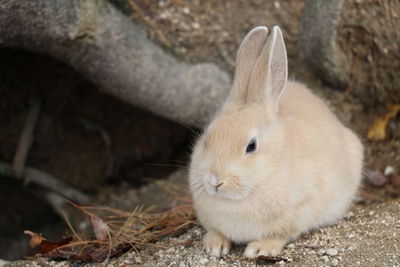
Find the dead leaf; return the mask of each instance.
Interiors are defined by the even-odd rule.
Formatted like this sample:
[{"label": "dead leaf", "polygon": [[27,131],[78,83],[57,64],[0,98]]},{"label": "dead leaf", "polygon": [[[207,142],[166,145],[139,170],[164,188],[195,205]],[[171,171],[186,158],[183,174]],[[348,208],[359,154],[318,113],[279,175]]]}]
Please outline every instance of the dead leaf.
[{"label": "dead leaf", "polygon": [[109,238],[110,238],[110,229],[108,225],[101,219],[98,217],[94,215],[91,215],[90,217],[93,228],[94,233],[97,240],[105,240]]},{"label": "dead leaf", "polygon": [[24,233],[31,236],[31,238],[29,242],[29,246],[32,248],[34,248],[41,244],[43,240],[45,240],[41,235],[31,232],[33,231],[25,230]]},{"label": "dead leaf", "polygon": [[61,247],[71,242],[73,238],[66,238],[58,242],[52,242],[47,240],[40,235],[28,230],[25,230],[24,233],[29,235],[31,236],[31,240],[29,241],[29,245],[33,248],[39,246],[38,253],[42,254],[47,253],[53,250]]},{"label": "dead leaf", "polygon": [[389,121],[394,117],[400,112],[400,104],[396,104],[394,105],[388,105],[388,112],[384,115],[375,120],[368,130],[367,136],[367,140],[372,141],[381,141],[385,139],[386,137],[386,127]]}]

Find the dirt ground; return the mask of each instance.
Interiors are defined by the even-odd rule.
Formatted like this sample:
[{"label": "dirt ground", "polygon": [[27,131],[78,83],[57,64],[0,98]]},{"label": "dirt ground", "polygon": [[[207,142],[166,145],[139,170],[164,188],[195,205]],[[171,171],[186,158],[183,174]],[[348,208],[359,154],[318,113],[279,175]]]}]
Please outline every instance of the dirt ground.
[{"label": "dirt ground", "polygon": [[[400,204],[399,199],[379,204],[357,204],[348,212],[344,219],[331,226],[322,228],[306,234],[294,242],[287,245],[280,255],[282,260],[275,262],[274,266],[400,266],[400,256],[398,252],[400,248]],[[229,254],[225,257],[220,259],[208,256],[202,248],[202,237],[205,231],[199,226],[194,226],[181,235],[164,239],[148,247],[143,248],[137,252],[133,251],[124,255],[101,264],[81,264],[80,266],[94,267],[101,266],[166,266],[181,267],[214,266],[253,266],[274,265],[271,263],[245,259],[242,255],[245,249],[245,245],[234,245]],[[175,203],[165,192],[165,188],[185,184],[187,173],[184,169],[172,174],[169,179],[160,183],[143,186],[140,190],[130,190],[122,196],[115,196],[111,202],[118,207],[123,201],[122,206],[140,204],[144,202],[149,205],[163,203]],[[63,261],[59,262],[41,259],[36,261],[17,261],[4,265],[8,267],[26,267],[30,266],[53,267],[71,266],[70,262]],[[150,192],[159,197],[150,200],[147,196]]]},{"label": "dirt ground", "polygon": [[[11,162],[32,99],[42,99],[43,106],[27,164],[60,178],[91,195],[96,199],[94,204],[110,205],[127,209],[148,200],[146,194],[157,195],[149,187],[137,188],[141,185],[165,177],[179,165],[185,164],[193,136],[191,131],[177,124],[132,107],[104,94],[69,68],[49,58],[16,50],[0,51],[0,145],[0,161]],[[168,0],[152,1],[141,0],[137,1],[113,1],[139,24],[146,28],[153,40],[178,57],[191,62],[212,62],[233,73],[236,50],[243,36],[254,26],[265,25],[269,27],[279,24],[283,31],[289,58],[289,76],[308,85],[329,104],[339,117],[363,139],[366,147],[365,169],[375,170],[383,181],[378,187],[365,183],[361,192],[360,205],[353,210],[354,216],[326,230],[307,235],[295,243],[293,249],[285,250],[285,257],[293,259],[292,265],[304,263],[302,253],[315,265],[332,265],[335,258],[343,264],[352,259],[365,266],[366,251],[362,250],[373,243],[373,236],[364,235],[356,228],[361,224],[365,229],[379,226],[382,219],[390,224],[378,233],[388,242],[399,248],[390,235],[398,232],[398,218],[399,211],[394,202],[388,207],[381,210],[379,204],[400,197],[400,116],[391,120],[388,127],[389,135],[385,141],[373,143],[366,140],[366,132],[375,119],[386,112],[384,105],[368,106],[350,91],[339,92],[327,87],[298,58],[296,53],[299,24],[303,1],[264,1],[260,0],[242,1],[202,1]],[[40,231],[44,220],[51,224],[60,220],[47,204],[28,187],[18,191],[21,182],[2,179],[0,204],[8,208],[7,213],[0,221],[0,235],[9,237],[0,239],[0,251],[9,246],[9,240],[23,238],[20,232],[26,228]],[[204,265],[237,263],[241,266],[251,265],[255,262],[238,262],[242,248],[235,249],[233,255],[221,261],[209,258],[200,252],[200,228],[194,228],[177,240],[194,240],[183,249],[177,247],[167,253],[159,252],[143,260],[149,267],[158,262],[184,267],[191,258]],[[353,240],[345,237],[353,231],[360,240],[360,246],[353,250],[349,249]],[[338,257],[327,256],[318,250],[332,247],[339,251]],[[24,211],[32,203],[37,203],[37,211],[43,212],[40,216]],[[134,254],[130,254],[120,260],[130,258],[132,263],[142,259]],[[387,177],[382,174],[389,165],[395,171]],[[340,236],[348,240],[342,244],[335,244],[336,236]],[[314,247],[306,247],[315,241],[320,241],[324,244]],[[165,258],[164,254],[173,255],[178,253],[181,258]],[[163,197],[150,204],[166,203]],[[399,260],[388,255],[388,264],[396,265],[390,259]],[[364,216],[375,209],[377,216]],[[332,241],[324,243],[325,236],[332,237]],[[18,226],[10,233],[11,226]],[[147,255],[149,251],[143,251],[141,255]],[[394,247],[387,247],[388,252]]]}]

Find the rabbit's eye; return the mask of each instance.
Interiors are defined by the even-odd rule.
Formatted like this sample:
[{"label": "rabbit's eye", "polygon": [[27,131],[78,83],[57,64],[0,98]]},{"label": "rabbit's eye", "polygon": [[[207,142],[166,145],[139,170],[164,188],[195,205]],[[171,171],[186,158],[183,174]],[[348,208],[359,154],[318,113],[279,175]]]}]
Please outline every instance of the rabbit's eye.
[{"label": "rabbit's eye", "polygon": [[257,147],[256,139],[254,138],[250,139],[250,140],[246,148],[246,154],[251,153],[255,151]]}]

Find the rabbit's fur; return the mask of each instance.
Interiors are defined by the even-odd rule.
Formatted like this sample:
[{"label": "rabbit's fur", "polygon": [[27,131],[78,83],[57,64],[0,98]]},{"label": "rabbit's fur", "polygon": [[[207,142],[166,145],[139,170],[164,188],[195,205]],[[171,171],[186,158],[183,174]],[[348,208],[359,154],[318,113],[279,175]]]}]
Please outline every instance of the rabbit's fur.
[{"label": "rabbit's fur", "polygon": [[[207,231],[204,240],[205,250],[214,256],[225,256],[230,248],[230,241],[240,243],[249,242],[245,251],[245,256],[251,258],[261,255],[277,255],[286,243],[312,228],[332,223],[341,217],[351,202],[360,184],[363,153],[363,148],[358,138],[337,119],[322,100],[317,97],[302,84],[287,81],[287,57],[284,42],[279,27],[274,26],[269,37],[267,27],[256,27],[244,38],[237,55],[237,65],[232,90],[226,102],[206,129],[195,145],[191,160],[190,171],[190,184],[197,218]],[[255,142],[255,150],[251,151],[250,142]]]}]

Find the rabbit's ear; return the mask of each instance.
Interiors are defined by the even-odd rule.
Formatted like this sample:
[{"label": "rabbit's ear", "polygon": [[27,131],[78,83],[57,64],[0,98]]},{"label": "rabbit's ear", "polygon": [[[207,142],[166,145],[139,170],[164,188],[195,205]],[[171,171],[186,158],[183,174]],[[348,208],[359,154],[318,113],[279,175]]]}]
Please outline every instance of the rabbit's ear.
[{"label": "rabbit's ear", "polygon": [[285,87],[287,80],[288,67],[287,64],[287,55],[285,46],[281,31],[278,26],[274,26],[270,35],[254,67],[250,81],[248,94],[247,95],[247,102],[257,102],[267,106],[274,114],[276,114],[278,105],[279,99]]},{"label": "rabbit's ear", "polygon": [[255,64],[260,55],[262,50],[265,45],[268,33],[268,28],[261,26],[255,28],[248,33],[241,43],[237,53],[236,62],[235,75],[232,90],[230,96],[230,98],[236,101],[245,101],[248,89],[250,78]]}]

